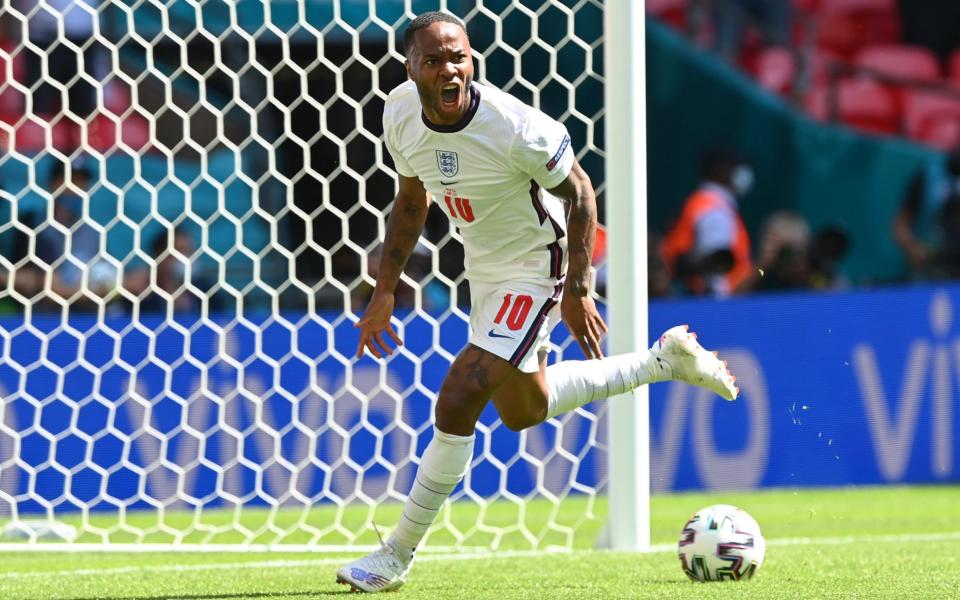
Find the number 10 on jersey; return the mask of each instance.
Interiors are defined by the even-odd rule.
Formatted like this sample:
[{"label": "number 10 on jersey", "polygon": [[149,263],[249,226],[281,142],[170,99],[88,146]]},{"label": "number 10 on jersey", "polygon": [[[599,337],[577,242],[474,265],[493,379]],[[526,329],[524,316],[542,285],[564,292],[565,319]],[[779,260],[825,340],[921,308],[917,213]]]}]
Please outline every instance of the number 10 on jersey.
[{"label": "number 10 on jersey", "polygon": [[473,222],[475,217],[469,199],[458,197],[448,191],[444,195],[444,200],[449,213],[450,217],[454,219],[459,219],[468,222]]}]

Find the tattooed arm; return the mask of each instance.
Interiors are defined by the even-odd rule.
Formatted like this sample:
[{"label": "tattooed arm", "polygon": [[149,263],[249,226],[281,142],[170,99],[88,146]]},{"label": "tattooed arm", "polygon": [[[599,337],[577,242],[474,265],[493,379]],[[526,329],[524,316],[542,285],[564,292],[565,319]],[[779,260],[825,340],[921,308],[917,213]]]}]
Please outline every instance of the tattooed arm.
[{"label": "tattooed arm", "polygon": [[607,328],[590,295],[590,270],[597,225],[597,211],[595,195],[590,179],[576,160],[570,173],[559,186],[548,191],[569,204],[568,229],[567,227],[569,260],[565,287],[561,304],[562,317],[587,358],[601,358],[603,354],[600,348],[600,341]]},{"label": "tattooed arm", "polygon": [[399,176],[399,189],[387,225],[375,289],[363,316],[355,326],[361,330],[357,353],[357,357],[363,357],[365,349],[378,358],[394,352],[383,336],[384,332],[398,345],[402,345],[402,341],[390,324],[395,300],[394,293],[404,268],[421,234],[426,220],[428,205],[428,194],[419,178]]}]

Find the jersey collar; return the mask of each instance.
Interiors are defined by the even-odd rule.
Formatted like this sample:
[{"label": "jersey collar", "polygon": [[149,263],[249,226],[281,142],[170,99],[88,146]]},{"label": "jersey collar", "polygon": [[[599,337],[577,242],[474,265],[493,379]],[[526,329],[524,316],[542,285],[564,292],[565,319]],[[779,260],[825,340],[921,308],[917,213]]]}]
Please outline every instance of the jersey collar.
[{"label": "jersey collar", "polygon": [[441,133],[452,133],[461,131],[471,122],[479,108],[480,100],[480,90],[472,84],[470,88],[471,94],[471,100],[467,111],[459,121],[450,125],[437,125],[429,121],[426,115],[421,110],[421,118],[426,127],[433,131]]}]

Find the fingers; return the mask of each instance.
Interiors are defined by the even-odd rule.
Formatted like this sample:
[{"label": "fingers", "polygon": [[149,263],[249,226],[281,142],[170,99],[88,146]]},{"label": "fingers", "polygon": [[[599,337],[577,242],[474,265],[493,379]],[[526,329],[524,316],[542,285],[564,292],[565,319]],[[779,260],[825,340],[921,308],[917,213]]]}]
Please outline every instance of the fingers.
[{"label": "fingers", "polygon": [[608,332],[609,330],[607,325],[602,317],[598,314],[597,314],[595,318],[596,321],[604,334]]},{"label": "fingers", "polygon": [[599,338],[591,336],[588,340],[591,350],[592,354],[592,358],[598,359],[603,358],[603,353],[600,346]]},{"label": "fingers", "polygon": [[402,346],[403,342],[399,335],[394,331],[392,327],[388,325],[386,329],[387,332],[394,342],[396,346]]},{"label": "fingers", "polygon": [[592,332],[592,336],[591,339],[596,358],[603,358],[604,355],[600,345],[604,335],[608,330],[606,323],[598,313],[594,313],[589,320],[589,326]]},{"label": "fingers", "polygon": [[382,358],[393,354],[394,349],[387,341],[383,333],[386,333],[396,346],[403,346],[402,340],[389,324],[383,329],[375,330],[370,328],[369,324],[363,320],[354,325],[361,329],[356,358],[362,358],[368,350],[375,358]]},{"label": "fingers", "polygon": [[564,317],[573,338],[575,338],[586,359],[603,358],[604,354],[601,348],[601,342],[608,328],[603,319],[592,305],[584,306],[572,304]]},{"label": "fingers", "polygon": [[383,358],[381,353],[374,343],[372,339],[368,337],[367,341],[365,343],[365,348],[369,350],[372,355],[377,358]]},{"label": "fingers", "polygon": [[589,334],[585,334],[577,337],[578,343],[586,359],[598,359],[604,357],[600,347],[598,339]]},{"label": "fingers", "polygon": [[575,336],[586,359],[600,358],[599,344],[598,339],[590,321],[588,320],[580,331],[576,332]]},{"label": "fingers", "polygon": [[362,336],[357,355],[358,358],[363,356],[365,348],[376,358],[384,358],[385,355],[390,356],[393,351],[391,347],[387,345],[382,337],[382,332],[373,332]]},{"label": "fingers", "polygon": [[358,347],[356,353],[356,358],[361,358],[364,356],[364,352],[369,340],[369,333],[364,327],[364,321],[362,320],[354,324],[354,327],[362,329],[360,335],[358,342]]},{"label": "fingers", "polygon": [[382,351],[381,353],[376,354],[376,356],[381,357],[384,355],[389,356],[393,354],[393,348],[385,341],[384,334],[382,330],[374,333],[373,336],[374,339],[379,346]]},{"label": "fingers", "polygon": [[590,359],[593,358],[591,354],[591,348],[589,343],[585,335],[581,336],[576,336],[577,341],[580,348],[586,359]]},{"label": "fingers", "polygon": [[586,359],[602,359],[604,355],[600,345],[603,335],[602,321],[599,322],[592,319],[588,319],[583,330],[574,334]]}]

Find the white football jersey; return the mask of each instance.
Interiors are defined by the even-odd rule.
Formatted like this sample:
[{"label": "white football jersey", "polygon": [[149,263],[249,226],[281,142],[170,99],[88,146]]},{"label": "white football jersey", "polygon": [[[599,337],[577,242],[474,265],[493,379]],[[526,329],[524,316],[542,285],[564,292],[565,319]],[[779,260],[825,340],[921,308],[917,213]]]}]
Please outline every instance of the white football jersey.
[{"label": "white football jersey", "polygon": [[459,230],[464,242],[466,275],[469,280],[488,282],[558,279],[566,272],[566,222],[563,201],[544,191],[557,186],[567,177],[574,163],[574,155],[565,126],[508,94],[490,86],[473,83],[471,105],[461,121],[451,126],[438,126],[428,122],[423,113],[415,83],[408,80],[390,93],[385,105],[383,118],[385,142],[400,175],[418,178]]}]

